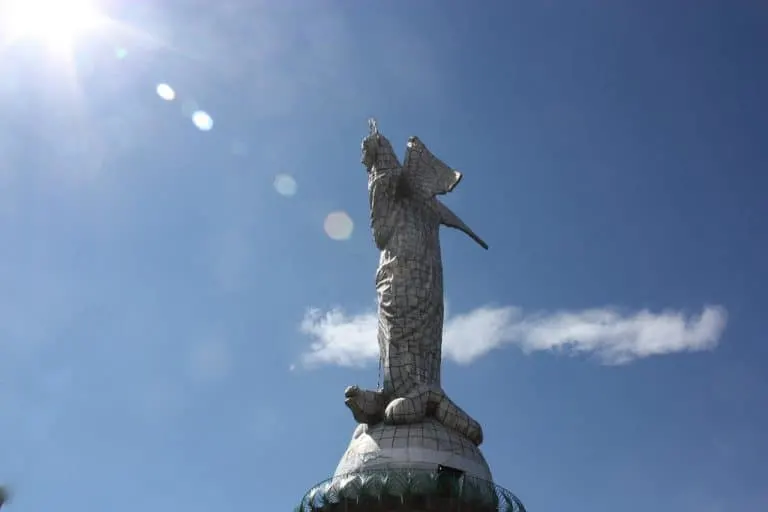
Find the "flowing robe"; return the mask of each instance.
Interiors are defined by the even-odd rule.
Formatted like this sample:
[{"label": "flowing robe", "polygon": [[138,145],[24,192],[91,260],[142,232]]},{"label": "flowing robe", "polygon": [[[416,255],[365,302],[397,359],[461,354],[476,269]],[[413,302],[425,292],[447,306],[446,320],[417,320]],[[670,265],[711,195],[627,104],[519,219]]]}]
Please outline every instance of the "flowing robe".
[{"label": "flowing robe", "polygon": [[462,176],[431,154],[418,138],[412,137],[409,141],[405,165],[371,170],[369,177],[369,196],[373,236],[377,247],[381,252],[376,278],[378,305],[378,336],[383,374],[383,393],[390,396],[402,396],[417,388],[427,387],[440,392],[441,351],[444,314],[443,275],[439,235],[440,224],[461,229],[483,246],[488,247],[461,220],[434,197],[449,192],[458,184]]}]

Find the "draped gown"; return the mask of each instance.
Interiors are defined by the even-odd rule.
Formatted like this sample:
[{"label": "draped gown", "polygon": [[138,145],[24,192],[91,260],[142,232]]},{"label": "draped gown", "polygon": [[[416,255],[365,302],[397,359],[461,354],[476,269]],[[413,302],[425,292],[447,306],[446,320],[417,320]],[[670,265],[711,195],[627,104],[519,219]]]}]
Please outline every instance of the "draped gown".
[{"label": "draped gown", "polygon": [[[443,274],[439,235],[440,224],[461,229],[482,246],[488,248],[461,220],[434,196],[452,191],[463,176],[432,155],[418,138],[411,137],[404,166],[395,165],[374,167],[369,175],[369,196],[372,227],[375,243],[381,252],[376,278],[378,305],[378,334],[383,376],[383,395],[397,398],[387,407],[396,422],[417,421],[427,413],[428,402],[445,402],[444,413],[466,415],[446,398],[440,386],[442,337],[444,315]],[[473,422],[468,416],[462,423]]]}]

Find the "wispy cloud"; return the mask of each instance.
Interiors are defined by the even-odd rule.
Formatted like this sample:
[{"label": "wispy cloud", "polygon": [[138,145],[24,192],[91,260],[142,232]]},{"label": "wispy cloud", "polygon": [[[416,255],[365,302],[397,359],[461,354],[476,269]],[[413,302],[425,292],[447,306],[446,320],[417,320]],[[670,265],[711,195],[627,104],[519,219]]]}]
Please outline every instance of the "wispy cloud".
[{"label": "wispy cloud", "polygon": [[[700,314],[688,315],[680,311],[665,311],[657,313],[646,310],[628,312],[613,308],[606,308],[570,311],[527,313],[518,307],[483,307],[446,319],[443,352],[445,357],[461,364],[467,364],[488,353],[505,345],[516,345],[525,352],[550,351],[574,355],[579,354],[593,355],[606,364],[623,364],[639,358],[673,353],[711,350],[716,347],[727,323],[727,314],[724,308],[717,306],[706,306]],[[378,347],[376,341],[377,319],[374,311],[351,316],[338,309],[327,311],[312,309],[305,316],[301,324],[301,331],[311,337],[312,343],[300,360],[305,367],[328,364],[346,366],[361,366],[378,358]]]}]

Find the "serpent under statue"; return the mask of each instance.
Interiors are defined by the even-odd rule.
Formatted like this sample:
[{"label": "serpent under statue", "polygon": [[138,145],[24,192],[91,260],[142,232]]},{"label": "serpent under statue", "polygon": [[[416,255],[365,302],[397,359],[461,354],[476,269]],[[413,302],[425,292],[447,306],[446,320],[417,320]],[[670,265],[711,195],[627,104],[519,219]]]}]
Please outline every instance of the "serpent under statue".
[{"label": "serpent under statue", "polygon": [[365,390],[353,385],[345,390],[345,403],[351,410],[356,421],[362,424],[411,424],[433,418],[448,428],[460,433],[477,446],[484,440],[481,426],[447,396],[441,386],[442,339],[444,314],[443,277],[439,232],[440,225],[456,228],[464,232],[485,249],[487,245],[435,196],[451,192],[462,178],[462,174],[435,157],[417,137],[409,138],[404,164],[400,164],[390,142],[378,130],[375,121],[370,120],[370,134],[362,142],[362,163],[367,168],[371,226],[376,247],[380,250],[380,260],[376,276],[376,286],[378,305],[378,340],[383,378],[382,386],[377,390]]}]

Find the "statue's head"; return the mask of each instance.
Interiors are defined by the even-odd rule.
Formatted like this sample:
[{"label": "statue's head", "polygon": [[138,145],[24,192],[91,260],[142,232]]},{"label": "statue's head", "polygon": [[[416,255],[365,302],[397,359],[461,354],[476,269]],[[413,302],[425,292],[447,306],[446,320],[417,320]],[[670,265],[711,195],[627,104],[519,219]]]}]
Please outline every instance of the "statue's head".
[{"label": "statue's head", "polygon": [[361,149],[361,162],[370,173],[375,168],[389,168],[399,164],[391,144],[388,139],[379,133],[375,119],[369,119],[369,135],[363,139]]}]

